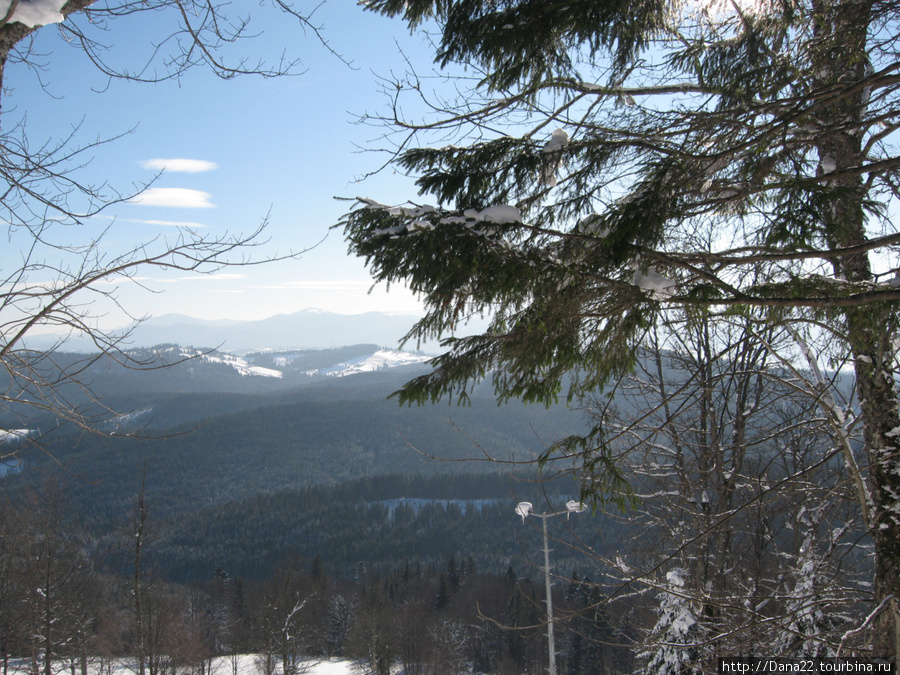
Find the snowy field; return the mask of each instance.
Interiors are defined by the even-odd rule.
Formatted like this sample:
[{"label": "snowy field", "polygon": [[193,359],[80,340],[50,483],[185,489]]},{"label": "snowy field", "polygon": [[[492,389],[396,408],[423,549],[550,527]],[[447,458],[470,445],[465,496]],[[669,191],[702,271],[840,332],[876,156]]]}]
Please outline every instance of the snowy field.
[{"label": "snowy field", "polygon": [[[262,659],[257,655],[238,655],[236,663],[232,657],[218,657],[213,659],[208,675],[266,675]],[[359,675],[365,671],[355,661],[333,660],[316,660],[299,663],[295,675]],[[90,675],[135,675],[138,665],[130,659],[116,662],[107,662],[93,661],[89,666]],[[31,672],[31,662],[26,660],[11,660],[9,671],[23,674]],[[69,664],[61,662],[53,671],[59,675],[73,675]],[[177,673],[185,675],[196,672],[194,668],[177,669]],[[281,675],[280,660],[276,659],[277,670],[275,675]],[[74,675],[80,675],[80,668],[76,668]]]}]

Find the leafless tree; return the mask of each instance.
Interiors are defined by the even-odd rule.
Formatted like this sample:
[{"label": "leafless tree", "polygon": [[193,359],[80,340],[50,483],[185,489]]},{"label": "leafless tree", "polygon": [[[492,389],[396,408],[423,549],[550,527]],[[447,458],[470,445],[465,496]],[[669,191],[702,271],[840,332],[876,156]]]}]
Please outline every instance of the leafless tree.
[{"label": "leafless tree", "polygon": [[[139,359],[127,351],[128,331],[113,332],[101,326],[104,314],[114,307],[136,320],[143,318],[120,304],[117,288],[122,284],[141,284],[139,276],[152,269],[210,274],[226,266],[253,264],[274,256],[250,255],[264,243],[265,219],[245,232],[211,236],[183,227],[172,235],[151,237],[125,250],[115,247],[108,226],[98,227],[98,216],[114,205],[136,197],[146,186],[124,189],[110,185],[105,177],[91,178],[86,165],[100,146],[116,141],[116,137],[82,142],[77,129],[59,138],[36,138],[23,122],[10,124],[0,120],[0,213],[6,228],[6,250],[18,253],[0,272],[0,432],[7,443],[0,444],[0,458],[9,459],[24,442],[39,442],[36,418],[70,422],[90,430],[113,413],[94,397],[83,373],[97,358],[109,358],[131,368],[152,368],[166,365],[160,358]],[[190,68],[203,67],[221,79],[247,75],[273,77],[300,73],[299,60],[278,55],[273,61],[248,56],[247,44],[254,36],[253,22],[228,3],[187,0],[156,0],[136,2],[61,0],[58,15],[46,10],[53,3],[40,3],[44,11],[36,18],[21,10],[26,5],[14,0],[0,21],[0,92],[6,68],[47,67],[34,52],[36,32],[58,31],[63,43],[87,56],[88,62],[107,77],[148,83],[181,77]],[[125,61],[108,43],[114,43],[118,24],[141,20],[164,31],[156,36],[148,30],[145,60],[136,65]],[[87,336],[97,353],[81,361],[61,356],[60,350],[30,349],[28,337],[48,329],[62,335]],[[324,45],[318,26],[305,14],[285,0],[262,2],[256,13],[273,12],[292,21]]]},{"label": "leafless tree", "polygon": [[51,485],[43,489],[43,494],[30,493],[22,513],[23,546],[18,577],[21,585],[23,611],[21,617],[25,640],[30,653],[33,672],[53,675],[53,660],[67,656],[72,642],[84,634],[85,622],[90,609],[87,591],[92,575],[91,565],[81,544],[66,525],[62,497],[57,488]]},{"label": "leafless tree", "polygon": [[[604,603],[633,593],[644,597],[648,608],[661,603],[656,627],[645,634],[645,652],[651,664],[673,659],[673,645],[686,645],[677,653],[686,667],[703,668],[702,661],[723,654],[750,653],[761,645],[783,656],[834,656],[843,645],[844,654],[865,646],[865,630],[847,639],[871,600],[872,553],[864,538],[866,502],[857,487],[866,478],[860,457],[853,388],[844,372],[822,369],[796,327],[761,324],[744,317],[712,322],[702,315],[675,315],[651,329],[647,348],[631,374],[620,379],[609,397],[596,397],[592,411],[604,432],[603,442],[623,469],[634,490],[633,508],[623,516],[631,544],[617,551],[590,551],[606,568]],[[579,463],[577,471],[597,471],[604,469]]]}]

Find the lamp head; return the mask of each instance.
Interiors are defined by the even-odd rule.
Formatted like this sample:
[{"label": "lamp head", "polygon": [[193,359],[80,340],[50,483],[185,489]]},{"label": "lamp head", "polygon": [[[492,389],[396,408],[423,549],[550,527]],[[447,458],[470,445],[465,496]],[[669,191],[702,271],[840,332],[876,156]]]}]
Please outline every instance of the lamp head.
[{"label": "lamp head", "polygon": [[520,515],[522,518],[524,523],[525,518],[531,514],[533,510],[533,505],[531,502],[523,501],[518,504],[515,509],[516,514]]},{"label": "lamp head", "polygon": [[573,500],[569,500],[566,504],[566,508],[569,514],[574,513],[580,513],[586,510],[586,506],[583,502]]}]

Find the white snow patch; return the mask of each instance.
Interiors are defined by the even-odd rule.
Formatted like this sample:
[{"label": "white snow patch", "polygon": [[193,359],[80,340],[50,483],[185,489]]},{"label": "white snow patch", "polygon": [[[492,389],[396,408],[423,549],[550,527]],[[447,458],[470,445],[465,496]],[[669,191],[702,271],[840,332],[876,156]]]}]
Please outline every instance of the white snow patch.
[{"label": "white snow patch", "polygon": [[599,238],[605,238],[610,232],[609,228],[605,225],[603,219],[597,214],[592,214],[579,221],[577,228],[578,233]]},{"label": "white snow patch", "polygon": [[[264,659],[263,655],[249,654],[240,654],[235,657],[221,656],[212,658],[209,664],[209,674],[214,675],[231,675],[235,672],[239,675],[258,675],[261,671],[260,665]],[[329,659],[306,659],[301,657],[297,664],[297,672],[307,675],[358,675],[361,671],[359,664],[349,660]],[[105,669],[99,659],[88,659],[88,675],[100,675],[107,672],[111,675],[133,675],[137,670],[137,663],[127,659],[117,659],[108,664],[109,670]],[[14,659],[10,664],[10,672],[16,675],[27,675],[30,671],[31,663],[30,659]],[[65,662],[54,668],[54,672],[65,672],[69,663]],[[236,663],[232,664],[232,658],[236,658]]]},{"label": "white snow patch", "polygon": [[10,429],[8,430],[0,429],[0,444],[10,443],[28,438],[34,431],[30,429]]},{"label": "white snow patch", "polygon": [[836,162],[834,158],[825,154],[820,157],[820,161],[819,165],[823,173],[833,173],[836,169]]},{"label": "white snow patch", "polygon": [[635,270],[632,280],[632,284],[650,292],[650,294],[660,298],[666,298],[671,296],[677,283],[666,277],[653,267],[649,267],[646,272],[639,269]]},{"label": "white snow patch", "polygon": [[558,184],[556,174],[562,165],[562,150],[568,144],[569,138],[568,134],[564,129],[558,128],[552,132],[550,139],[546,142],[542,149],[542,154],[553,154],[558,155],[557,161],[544,168],[541,175],[541,183],[550,187],[554,187]]},{"label": "white snow patch", "polygon": [[482,210],[467,209],[460,215],[441,215],[437,208],[430,205],[390,206],[367,198],[360,197],[356,199],[368,209],[376,209],[398,218],[411,219],[408,223],[395,225],[390,227],[373,229],[370,233],[371,237],[388,236],[395,239],[406,234],[418,234],[424,231],[434,230],[437,225],[463,225],[472,230],[474,223],[482,222],[502,225],[522,222],[521,212],[516,206],[505,204],[492,205]]},{"label": "white snow patch", "polygon": [[392,350],[379,350],[374,354],[338,364],[330,368],[307,371],[308,375],[323,375],[333,377],[341,377],[419,363],[428,362],[433,357]]},{"label": "white snow patch", "polygon": [[250,365],[245,359],[225,353],[220,352],[216,355],[210,354],[205,354],[201,358],[207,362],[228,365],[235,369],[243,376],[257,376],[279,378],[283,378],[283,373],[278,370]]},{"label": "white snow patch", "polygon": [[551,136],[542,149],[542,153],[548,154],[560,151],[568,144],[569,136],[565,130],[561,128],[558,128],[551,133]]},{"label": "white snow patch", "polygon": [[517,207],[510,205],[494,205],[474,214],[474,219],[478,221],[485,221],[498,224],[508,224],[521,222],[521,213]]},{"label": "white snow patch", "polygon": [[105,423],[105,428],[109,429],[109,433],[115,435],[118,430],[126,425],[133,426],[142,418],[146,417],[152,413],[152,407],[149,407],[117,415]]},{"label": "white snow patch", "polygon": [[[18,22],[30,28],[63,22],[64,16],[60,13],[67,0],[19,0],[14,12],[7,20],[6,23]],[[0,0],[0,17],[6,17],[13,0]]]},{"label": "white snow patch", "polygon": [[668,572],[666,576],[667,581],[671,587],[678,588],[684,587],[686,571],[680,568],[676,568]]}]

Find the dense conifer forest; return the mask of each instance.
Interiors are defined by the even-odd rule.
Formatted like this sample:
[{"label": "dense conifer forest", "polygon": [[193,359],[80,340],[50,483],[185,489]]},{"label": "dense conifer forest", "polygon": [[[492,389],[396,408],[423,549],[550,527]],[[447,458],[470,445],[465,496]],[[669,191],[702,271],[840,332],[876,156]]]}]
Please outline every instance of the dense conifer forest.
[{"label": "dense conifer forest", "polygon": [[[0,645],[4,658],[30,654],[37,664],[44,654],[71,660],[77,670],[87,660],[137,653],[138,615],[147,637],[143,649],[151,675],[181,665],[202,668],[210,657],[237,652],[258,652],[282,668],[300,656],[356,658],[378,673],[389,663],[402,663],[408,673],[449,672],[465,663],[491,673],[539,672],[547,667],[540,526],[515,514],[515,504],[525,499],[548,511],[579,495],[572,476],[540,477],[532,463],[548,436],[580,427],[583,415],[566,409],[497,404],[489,394],[478,395],[470,407],[403,408],[385,397],[417,370],[408,368],[338,379],[297,376],[291,387],[240,377],[222,363],[187,363],[155,373],[138,389],[127,371],[105,366],[94,373],[110,408],[138,412],[112,418],[120,433],[94,436],[66,426],[41,428],[40,446],[18,448],[16,464],[1,482],[5,530],[0,548]],[[622,529],[614,517],[586,513],[553,522],[554,599],[571,629],[559,628],[568,673],[608,672],[631,664],[633,635],[593,604],[605,581],[591,581],[592,555],[616,547]],[[306,355],[298,366],[324,365],[359,352],[359,347]],[[24,563],[40,547],[40,565]],[[623,602],[628,612],[641,611],[639,604]],[[275,357],[260,354],[258,363],[271,363]]]},{"label": "dense conifer forest", "polygon": [[[462,543],[453,533],[463,523],[459,508],[423,507],[418,531],[425,554],[406,548],[412,542],[383,537],[379,546],[368,523],[354,534],[382,551],[377,565],[362,557],[343,575],[330,574],[325,556],[309,558],[290,548],[273,547],[274,531],[244,543],[260,544],[255,576],[236,575],[224,563],[177,570],[193,580],[181,584],[170,581],[174,537],[157,529],[138,499],[101,556],[97,540],[82,529],[52,486],[39,493],[31,493],[24,507],[2,504],[2,548],[0,552],[0,657],[6,665],[11,657],[28,656],[40,669],[49,658],[69,664],[76,673],[126,654],[143,653],[149,673],[163,674],[183,667],[201,671],[213,656],[258,652],[261,672],[290,672],[299,657],[340,657],[358,660],[372,672],[387,672],[388,665],[400,663],[407,673],[458,672],[472,665],[477,672],[506,673],[540,672],[546,665],[542,583],[528,562],[496,572],[500,555],[485,567],[477,561],[481,550],[444,554],[448,545],[434,545],[439,537]],[[602,608],[596,603],[603,586],[580,574],[559,575],[554,600],[567,622],[560,624],[560,658],[569,673],[602,673],[629,670],[634,657],[631,647],[635,636],[620,618],[645,611],[628,599]],[[360,493],[373,499],[387,495],[397,484],[411,485],[408,478],[394,478],[382,485],[359,482]],[[394,507],[392,519],[415,521],[412,505]],[[217,552],[233,544],[244,533],[238,528]],[[136,643],[137,616],[146,634],[142,645]],[[369,510],[384,518],[389,507],[383,503]],[[471,500],[467,513],[479,513]]]}]

